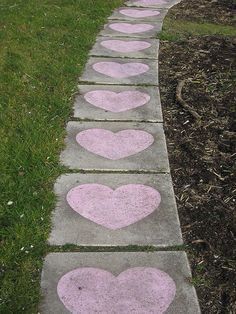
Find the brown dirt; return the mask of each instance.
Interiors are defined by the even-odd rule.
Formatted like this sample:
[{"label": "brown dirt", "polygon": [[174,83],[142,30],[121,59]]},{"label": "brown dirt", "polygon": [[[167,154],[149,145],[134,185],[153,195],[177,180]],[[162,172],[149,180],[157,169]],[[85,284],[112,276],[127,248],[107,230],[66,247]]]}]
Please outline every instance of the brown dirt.
[{"label": "brown dirt", "polygon": [[190,1],[185,0],[180,3],[171,10],[169,17],[178,19],[179,18],[191,21],[205,22],[209,22],[219,24],[236,25],[236,21],[235,17],[236,11],[236,4],[235,0],[194,0],[188,0]]},{"label": "brown dirt", "polygon": [[[161,94],[170,162],[175,191],[184,239],[189,248],[189,253],[194,279],[203,313],[236,313],[236,265],[235,261],[236,251],[235,247],[236,224],[235,206],[236,202],[236,189],[234,176],[236,152],[235,147],[236,132],[235,113],[236,93],[233,78],[233,70],[235,63],[236,40],[231,38],[213,37],[206,36],[193,38],[180,42],[162,42],[160,52],[160,70]],[[182,79],[187,79],[183,87],[182,96],[189,106],[201,116],[200,122],[196,119],[176,101],[176,87]],[[173,9],[180,13],[187,1]],[[190,16],[195,14],[195,6],[193,6]]]}]

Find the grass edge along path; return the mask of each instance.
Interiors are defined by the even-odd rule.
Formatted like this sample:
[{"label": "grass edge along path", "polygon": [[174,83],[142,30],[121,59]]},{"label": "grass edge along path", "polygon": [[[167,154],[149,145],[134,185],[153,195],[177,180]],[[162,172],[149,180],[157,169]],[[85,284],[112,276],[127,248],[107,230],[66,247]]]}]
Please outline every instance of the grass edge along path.
[{"label": "grass edge along path", "polygon": [[236,35],[236,30],[234,26],[217,24],[212,23],[208,22],[209,23],[203,22],[205,23],[199,21],[193,22],[177,19],[176,20],[172,19],[167,16],[164,21],[163,28],[162,32],[157,36],[161,40],[176,41],[180,41],[187,38],[195,36],[214,36],[212,35],[235,37]]},{"label": "grass edge along path", "polygon": [[119,0],[81,1],[54,1],[42,0],[36,4],[31,0],[26,2],[21,0],[2,0],[0,7],[1,20],[0,25],[0,63],[1,73],[0,84],[2,92],[0,97],[1,123],[1,146],[0,163],[2,167],[1,172],[1,205],[0,209],[1,237],[1,280],[0,313],[37,313],[37,307],[40,295],[39,284],[42,263],[42,259],[48,249],[46,242],[50,228],[51,211],[54,206],[53,184],[58,176],[65,171],[59,164],[59,153],[63,147],[65,122],[69,119],[72,105],[71,95],[76,89],[76,79],[81,73],[87,59],[88,52],[91,48],[99,30],[104,24],[107,17],[115,7],[122,5],[123,1]]}]

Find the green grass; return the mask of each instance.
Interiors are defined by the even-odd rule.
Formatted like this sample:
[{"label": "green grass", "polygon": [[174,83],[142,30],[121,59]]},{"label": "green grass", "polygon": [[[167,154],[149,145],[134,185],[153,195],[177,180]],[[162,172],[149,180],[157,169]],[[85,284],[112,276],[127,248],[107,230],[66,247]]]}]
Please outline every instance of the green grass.
[{"label": "green grass", "polygon": [[47,251],[46,241],[50,227],[50,213],[54,206],[53,184],[56,178],[65,170],[59,167],[58,163],[60,151],[63,145],[65,124],[69,118],[72,106],[71,96],[76,89],[77,78],[81,73],[89,51],[99,30],[105,22],[105,18],[109,15],[112,9],[121,5],[123,0],[0,0],[0,86],[1,94],[0,98],[1,140],[0,158],[1,172],[1,203],[0,207],[1,239],[1,280],[0,313],[37,313],[37,306],[39,299],[39,281],[42,263],[42,258]]},{"label": "green grass", "polygon": [[[65,131],[65,125],[70,116],[72,105],[71,95],[76,91],[76,82],[87,60],[87,55],[93,44],[95,37],[113,8],[120,6],[124,0],[0,0],[0,120],[1,124],[0,133],[1,137],[0,162],[1,168],[0,243],[1,247],[0,258],[1,267],[0,282],[1,291],[0,300],[0,313],[37,313],[37,307],[40,296],[39,283],[43,256],[50,250],[46,243],[50,227],[50,221],[51,211],[54,207],[55,199],[53,192],[53,185],[57,177],[66,170],[59,166],[59,154],[63,146]],[[160,36],[161,39],[178,40],[194,35],[198,36],[215,34],[231,36],[236,35],[234,27],[210,24],[200,24],[183,21],[171,21],[167,18],[164,24],[164,29]],[[134,246],[119,249],[131,251],[142,250],[153,251],[152,247],[141,248]],[[77,248],[73,246],[66,246],[62,250],[94,250],[91,248]],[[49,248],[53,251],[61,249]]]},{"label": "green grass", "polygon": [[235,27],[226,25],[222,25],[209,23],[201,23],[191,22],[183,20],[175,20],[168,18],[166,18],[164,23],[163,30],[159,36],[158,36],[161,40],[176,41],[182,40],[194,36],[216,35],[225,36],[236,36],[236,31]]}]

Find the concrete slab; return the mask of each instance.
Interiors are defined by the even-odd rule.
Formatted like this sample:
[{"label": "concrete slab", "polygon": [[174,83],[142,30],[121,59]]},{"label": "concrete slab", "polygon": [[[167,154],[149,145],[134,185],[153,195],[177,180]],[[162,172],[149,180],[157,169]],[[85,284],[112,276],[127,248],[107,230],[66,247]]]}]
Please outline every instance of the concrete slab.
[{"label": "concrete slab", "polygon": [[167,10],[159,9],[160,10],[147,8],[139,8],[137,7],[133,8],[121,7],[113,11],[113,14],[107,19],[112,20],[124,20],[136,22],[136,23],[140,21],[145,22],[152,22],[163,21],[164,18],[168,11]]},{"label": "concrete slab", "polygon": [[124,19],[125,20],[109,21],[105,26],[104,24],[104,28],[99,34],[99,36],[117,37],[148,38],[156,38],[158,33],[162,30],[162,21],[160,20],[155,22],[151,21],[150,22],[144,21],[128,21]]},{"label": "concrete slab", "polygon": [[129,7],[135,7],[152,8],[156,8],[156,9],[160,8],[164,9],[168,9],[177,4],[182,1],[180,0],[130,0],[126,2],[125,5]]},{"label": "concrete slab", "polygon": [[90,51],[90,55],[93,56],[111,57],[113,58],[117,57],[126,58],[131,58],[152,59],[157,59],[158,57],[159,44],[159,40],[155,39],[144,39],[130,38],[118,37],[114,38],[102,37],[98,37],[96,42],[92,50]]},{"label": "concrete slab", "polygon": [[79,85],[79,94],[76,96],[74,106],[74,117],[86,120],[135,121],[139,121],[162,122],[163,120],[160,100],[160,96],[158,87],[147,87],[121,86],[93,85]]},{"label": "concrete slab", "polygon": [[88,82],[98,84],[116,84],[121,85],[125,84],[132,85],[158,85],[158,64],[156,60],[140,59],[104,58],[100,58],[90,57],[87,63],[84,71],[80,79],[81,82]]},{"label": "concrete slab", "polygon": [[[182,239],[178,216],[172,184],[170,174],[100,174],[70,174],[61,176],[57,181],[54,189],[57,196],[57,205],[53,215],[53,226],[49,240],[50,245],[64,245],[68,243],[77,245],[96,246],[112,246],[139,245],[151,245],[161,247],[173,246],[183,244]],[[105,208],[109,201],[110,192],[105,189],[105,192],[101,194],[100,190],[92,193],[93,185],[90,189],[90,184],[102,185],[117,191],[112,195],[120,200],[120,191],[127,196],[125,200],[121,200],[114,211],[116,212],[116,218],[109,214],[104,213]],[[78,195],[77,186],[84,193],[83,200],[79,202],[83,212],[70,200],[74,193]],[[149,205],[151,201],[155,200],[156,194],[155,190],[159,192],[161,197],[161,203],[153,202],[153,206]],[[86,205],[82,205],[84,201],[89,195],[92,199],[90,200],[96,204],[91,208],[91,202]],[[136,188],[137,194],[128,192],[130,185],[138,185]],[[142,201],[141,209],[146,213],[141,218],[139,205],[140,197]],[[122,204],[125,204],[126,211],[122,216],[120,215]],[[100,195],[103,195],[103,204],[99,210]],[[132,208],[132,216],[128,210],[132,204],[136,204]],[[149,187],[155,191],[148,191],[142,186]],[[143,194],[145,190],[145,199],[142,200]],[[135,199],[131,197],[138,195]],[[102,222],[103,218],[108,220]],[[109,208],[114,207],[109,204]],[[148,192],[155,192],[151,194]]]},{"label": "concrete slab", "polygon": [[121,122],[117,123],[109,122],[68,122],[67,129],[66,148],[61,154],[61,163],[71,169],[92,170],[127,171],[131,170],[134,171],[169,172],[169,165],[165,139],[162,124],[129,122]]},{"label": "concrete slab", "polygon": [[[40,313],[45,314],[87,313],[120,314],[127,314],[132,312],[127,308],[135,304],[138,309],[131,311],[136,314],[147,313],[156,313],[177,314],[184,313],[199,314],[201,313],[195,289],[190,283],[191,273],[187,257],[184,252],[92,252],[90,253],[51,253],[45,258],[42,275],[41,284],[43,299],[40,308]],[[125,304],[125,308],[116,308],[120,304]],[[76,283],[77,288],[79,283],[79,287],[75,292],[73,288]],[[69,308],[70,304],[74,304],[75,308]],[[123,284],[121,289],[120,282],[121,276]],[[109,289],[104,289],[108,283],[109,281]],[[88,294],[92,294],[90,300],[87,298]],[[66,283],[67,290],[62,289]],[[68,309],[62,304],[61,298],[63,301]],[[159,309],[166,304],[165,309]],[[174,292],[170,298],[170,291]],[[133,292],[131,297],[129,291]],[[62,295],[67,298],[62,299]],[[96,298],[97,303],[93,302]],[[85,290],[85,294],[81,294]],[[88,311],[89,304],[91,306]],[[73,273],[67,274],[72,271]]]}]

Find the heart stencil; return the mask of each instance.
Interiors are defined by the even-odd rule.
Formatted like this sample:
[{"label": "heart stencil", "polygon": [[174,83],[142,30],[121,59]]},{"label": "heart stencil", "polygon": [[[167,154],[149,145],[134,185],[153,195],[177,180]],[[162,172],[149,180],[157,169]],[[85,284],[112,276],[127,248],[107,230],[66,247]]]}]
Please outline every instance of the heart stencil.
[{"label": "heart stencil", "polygon": [[149,133],[141,130],[131,130],[133,129],[124,130],[114,133],[111,131],[103,129],[98,129],[94,128],[85,130],[78,133],[76,137],[76,141],[84,148],[88,151],[111,160],[116,160],[130,156],[138,153],[144,150],[153,144],[154,140],[153,136]]},{"label": "heart stencil", "polygon": [[151,44],[145,41],[132,41],[114,40],[107,40],[101,42],[101,45],[106,48],[114,51],[119,52],[125,53],[134,52],[146,49],[152,46],[151,45]]},{"label": "heart stencil", "polygon": [[139,24],[121,23],[111,23],[113,24],[109,24],[109,28],[116,31],[128,34],[140,33],[148,31],[154,28],[154,26],[149,24]]},{"label": "heart stencil", "polygon": [[166,273],[156,268],[146,267],[136,267],[125,270],[116,277],[111,273],[103,269],[88,267],[83,268],[78,268],[67,273],[59,280],[57,287],[57,292],[60,299],[68,311],[74,314],[132,314],[161,314],[165,313],[169,306],[173,302],[176,291],[176,286],[174,280]]},{"label": "heart stencil", "polygon": [[84,97],[86,101],[95,106],[115,113],[123,112],[132,109],[145,105],[150,100],[150,96],[148,94],[138,91],[126,91],[118,93],[106,90],[94,90],[96,91],[91,91],[85,94]]},{"label": "heart stencil", "polygon": [[134,4],[147,5],[155,5],[164,4],[168,3],[164,0],[137,0],[139,1],[135,1]]},{"label": "heart stencil", "polygon": [[160,193],[151,187],[139,184],[131,184],[122,186],[114,190],[106,186],[98,184],[83,184],[85,185],[80,185],[70,190],[67,195],[67,201],[71,208],[82,216],[92,221],[109,229],[115,230],[123,228],[143,219],[157,209],[160,203],[161,199]]},{"label": "heart stencil", "polygon": [[143,63],[138,62],[126,63],[123,64],[115,62],[99,62],[92,65],[93,69],[98,72],[107,76],[115,78],[126,78],[142,74],[148,71],[149,70],[149,66]]},{"label": "heart stencil", "polygon": [[137,4],[150,5],[163,4],[168,3],[164,0],[137,0],[139,1],[135,1],[134,4]]},{"label": "heart stencil", "polygon": [[137,18],[143,18],[147,17],[156,16],[160,14],[160,12],[155,10],[148,10],[132,9],[121,9],[119,12],[124,15],[127,16]]}]

